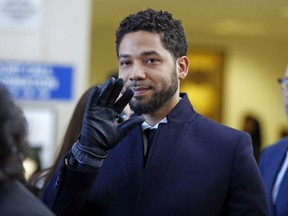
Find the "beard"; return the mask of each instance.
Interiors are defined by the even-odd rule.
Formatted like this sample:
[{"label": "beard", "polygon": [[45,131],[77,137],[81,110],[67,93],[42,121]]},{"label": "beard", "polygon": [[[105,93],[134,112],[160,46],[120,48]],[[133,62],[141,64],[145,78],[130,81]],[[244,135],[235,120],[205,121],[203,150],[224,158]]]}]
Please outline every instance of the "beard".
[{"label": "beard", "polygon": [[167,102],[174,95],[178,88],[177,75],[174,70],[171,74],[171,77],[170,82],[163,82],[162,85],[161,89],[158,90],[154,92],[154,94],[149,98],[151,99],[146,100],[141,96],[134,96],[132,100],[129,103],[131,110],[135,112],[137,114],[147,114],[155,112],[157,110]]}]

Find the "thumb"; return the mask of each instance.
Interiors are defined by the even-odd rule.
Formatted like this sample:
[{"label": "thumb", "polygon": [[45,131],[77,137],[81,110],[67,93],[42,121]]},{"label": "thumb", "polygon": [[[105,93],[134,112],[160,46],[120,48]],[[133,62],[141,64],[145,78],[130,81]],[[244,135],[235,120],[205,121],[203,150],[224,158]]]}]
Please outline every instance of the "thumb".
[{"label": "thumb", "polygon": [[139,115],[140,116],[137,116],[130,118],[127,120],[121,123],[118,128],[119,132],[120,139],[124,138],[128,133],[129,132],[138,125],[142,124],[144,121],[145,120],[143,116]]}]

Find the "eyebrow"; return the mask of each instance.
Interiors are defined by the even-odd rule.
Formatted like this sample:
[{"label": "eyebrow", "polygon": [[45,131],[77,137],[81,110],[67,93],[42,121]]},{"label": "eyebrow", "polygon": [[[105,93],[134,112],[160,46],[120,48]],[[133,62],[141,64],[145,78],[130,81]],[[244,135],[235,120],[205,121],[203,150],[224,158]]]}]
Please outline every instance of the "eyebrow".
[{"label": "eyebrow", "polygon": [[[140,56],[145,56],[154,55],[152,54],[160,55],[160,53],[154,50],[149,50],[151,51],[146,51],[141,53]],[[127,54],[119,54],[119,57],[117,58],[127,58],[132,56],[128,54]]]}]

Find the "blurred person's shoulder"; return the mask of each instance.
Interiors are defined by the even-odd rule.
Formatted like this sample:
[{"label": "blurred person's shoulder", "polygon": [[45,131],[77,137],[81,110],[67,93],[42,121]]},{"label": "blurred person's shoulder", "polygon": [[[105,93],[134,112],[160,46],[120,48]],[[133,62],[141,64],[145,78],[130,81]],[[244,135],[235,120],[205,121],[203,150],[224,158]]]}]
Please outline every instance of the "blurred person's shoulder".
[{"label": "blurred person's shoulder", "polygon": [[271,145],[265,147],[262,151],[262,158],[264,154],[265,155],[267,155],[265,156],[270,157],[269,155],[273,155],[278,154],[282,152],[282,153],[288,150],[288,136],[286,136],[282,138],[276,142],[271,144]]},{"label": "blurred person's shoulder", "polygon": [[5,184],[0,186],[0,209],[1,215],[7,215],[11,216],[16,215],[26,216],[27,215],[52,216],[54,215],[50,209],[38,198],[33,194],[20,182],[16,180],[13,180]]}]

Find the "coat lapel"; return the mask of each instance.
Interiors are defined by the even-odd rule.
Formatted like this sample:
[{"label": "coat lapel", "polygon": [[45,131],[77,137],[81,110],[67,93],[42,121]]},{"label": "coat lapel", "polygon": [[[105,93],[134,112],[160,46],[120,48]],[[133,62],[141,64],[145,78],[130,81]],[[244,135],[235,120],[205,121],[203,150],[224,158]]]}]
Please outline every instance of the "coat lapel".
[{"label": "coat lapel", "polygon": [[[171,126],[170,124],[164,124],[159,127],[155,135],[147,160],[146,165],[144,169],[142,183],[138,198],[138,203],[137,208],[140,212],[144,213],[148,208],[150,203],[153,199],[153,195],[158,192],[157,191],[159,184],[163,183],[163,178],[165,178],[165,174],[169,168],[169,166],[173,160],[173,156],[179,145],[180,140],[179,137],[182,137],[183,130],[175,129],[175,126]],[[180,126],[177,128],[181,128],[184,126]]]},{"label": "coat lapel", "polygon": [[[136,205],[137,215],[145,215],[145,213],[148,209],[149,205],[153,199],[154,195],[157,191],[159,184],[164,183],[163,178],[165,178],[165,174],[173,161],[173,157],[179,145],[187,127],[190,126],[193,120],[197,115],[189,101],[189,100],[186,94],[181,95],[182,99],[169,115],[167,117],[168,123],[160,123],[152,143],[145,167],[144,166],[143,142],[141,141],[142,144],[141,149],[137,145],[138,152],[133,152],[130,148],[129,155],[133,155],[130,163],[135,160],[138,164],[130,164],[129,168],[136,168],[134,171],[138,170],[138,175],[140,182],[140,187]],[[141,133],[139,130],[137,133]],[[140,139],[143,139],[142,135]],[[138,153],[141,152],[141,155]],[[140,173],[141,169],[142,173]]]}]

